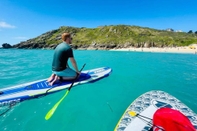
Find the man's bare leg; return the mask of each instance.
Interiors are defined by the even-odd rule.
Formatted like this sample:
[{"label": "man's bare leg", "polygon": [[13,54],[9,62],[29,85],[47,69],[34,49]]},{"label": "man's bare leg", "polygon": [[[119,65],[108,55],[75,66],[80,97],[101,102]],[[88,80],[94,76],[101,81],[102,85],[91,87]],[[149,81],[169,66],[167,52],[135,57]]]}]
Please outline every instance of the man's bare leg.
[{"label": "man's bare leg", "polygon": [[80,73],[79,75],[75,74],[77,75],[73,77],[62,77],[63,80],[73,80],[80,76]]},{"label": "man's bare leg", "polygon": [[59,80],[59,78],[56,74],[54,77],[54,79],[48,84],[52,86],[53,84]]},{"label": "man's bare leg", "polygon": [[47,82],[50,82],[54,79],[55,75],[56,74],[52,74],[48,79]]}]

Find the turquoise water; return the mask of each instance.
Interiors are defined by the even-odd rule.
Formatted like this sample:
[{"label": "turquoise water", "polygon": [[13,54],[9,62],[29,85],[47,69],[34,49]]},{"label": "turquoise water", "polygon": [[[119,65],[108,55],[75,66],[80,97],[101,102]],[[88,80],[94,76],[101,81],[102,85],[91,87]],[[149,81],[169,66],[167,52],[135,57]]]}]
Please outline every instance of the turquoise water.
[{"label": "turquoise water", "polygon": [[[3,131],[79,131],[112,131],[125,110],[133,100],[134,100],[140,95],[151,90],[162,90],[167,92],[179,99],[197,113],[197,55],[191,54],[175,54],[155,53],[133,52],[91,51],[73,51],[78,62],[79,69],[86,63],[84,70],[105,66],[110,66],[113,70],[112,74],[108,77],[94,83],[86,84],[77,86],[71,90],[69,94],[58,108],[52,118],[47,121],[44,118],[46,114],[51,108],[65,93],[65,91],[58,92],[39,99],[34,99],[23,102],[16,106],[10,111],[3,116],[0,117],[0,130]],[[53,53],[53,50],[18,50],[10,49],[8,50],[0,49],[0,88],[8,87],[14,85],[37,80],[49,77],[51,73],[51,65]]]}]

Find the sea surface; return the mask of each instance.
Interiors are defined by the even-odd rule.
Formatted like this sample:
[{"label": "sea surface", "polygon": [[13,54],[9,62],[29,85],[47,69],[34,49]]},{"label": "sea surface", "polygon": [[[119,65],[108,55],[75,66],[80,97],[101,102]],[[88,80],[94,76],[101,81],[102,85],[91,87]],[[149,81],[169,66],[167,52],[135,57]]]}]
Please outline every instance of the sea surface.
[{"label": "sea surface", "polygon": [[[75,50],[74,54],[78,64],[79,69],[86,63],[84,70],[106,66],[111,67],[113,71],[110,76],[93,83],[75,86],[60,105],[50,120],[46,121],[44,118],[46,114],[59,99],[65,94],[65,90],[37,99],[28,100],[21,103],[12,108],[12,109],[2,116],[0,116],[0,131],[113,131],[117,123],[124,112],[131,102],[135,100],[139,96],[147,91],[156,90],[163,90],[176,97],[197,113],[197,55],[191,54],[156,53],[134,52],[99,51],[81,51]],[[51,74],[51,65],[54,50],[27,50],[17,49],[0,49],[0,88],[3,88],[37,80],[49,77]]]}]

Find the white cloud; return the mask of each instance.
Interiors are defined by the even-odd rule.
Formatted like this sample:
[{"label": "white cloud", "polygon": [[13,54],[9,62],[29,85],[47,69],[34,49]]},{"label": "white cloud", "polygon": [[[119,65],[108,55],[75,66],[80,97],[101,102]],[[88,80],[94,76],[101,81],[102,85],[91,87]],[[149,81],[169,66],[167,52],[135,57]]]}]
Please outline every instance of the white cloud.
[{"label": "white cloud", "polygon": [[27,37],[20,36],[16,37],[13,37],[13,39],[23,40],[30,39]]},{"label": "white cloud", "polygon": [[17,28],[13,25],[11,25],[5,22],[0,21],[0,28]]}]

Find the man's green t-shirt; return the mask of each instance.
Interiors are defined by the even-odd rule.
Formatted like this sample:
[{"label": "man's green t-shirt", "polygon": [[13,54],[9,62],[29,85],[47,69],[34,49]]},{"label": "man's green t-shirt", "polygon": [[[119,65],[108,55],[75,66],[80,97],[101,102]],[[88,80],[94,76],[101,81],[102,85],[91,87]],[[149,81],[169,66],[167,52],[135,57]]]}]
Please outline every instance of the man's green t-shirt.
[{"label": "man's green t-shirt", "polygon": [[73,52],[71,48],[67,43],[64,42],[60,44],[55,48],[54,56],[53,57],[52,70],[55,71],[61,71],[65,69],[66,69],[67,65],[68,58],[73,57]]}]

